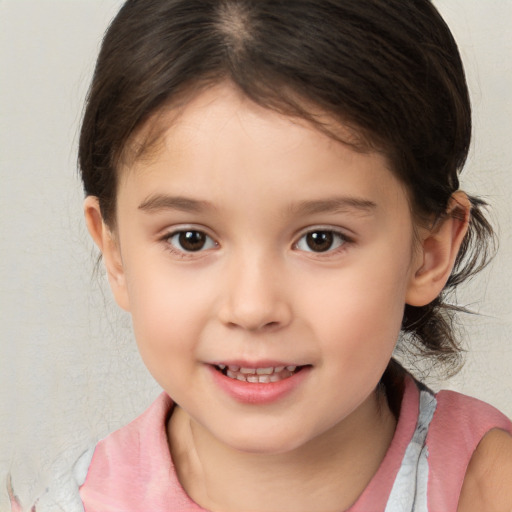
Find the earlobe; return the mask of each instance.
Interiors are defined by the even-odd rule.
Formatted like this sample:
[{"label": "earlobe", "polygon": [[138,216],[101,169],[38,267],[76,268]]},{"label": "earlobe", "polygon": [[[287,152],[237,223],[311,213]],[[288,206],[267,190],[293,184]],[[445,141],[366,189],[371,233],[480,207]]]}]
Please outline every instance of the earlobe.
[{"label": "earlobe", "polygon": [[442,291],[452,271],[460,247],[468,229],[470,216],[471,204],[467,195],[461,191],[457,191],[451,196],[445,216],[437,222],[432,229],[426,230],[422,233],[415,266],[412,270],[406,297],[406,303],[413,306],[423,306],[433,301]]},{"label": "earlobe", "polygon": [[129,304],[126,286],[124,269],[118,242],[111,230],[105,223],[102,217],[100,208],[98,198],[93,196],[87,196],[84,202],[84,213],[87,227],[91,236],[101,252],[103,257],[103,261],[106,268],[109,283],[117,303],[122,309],[129,310]]}]

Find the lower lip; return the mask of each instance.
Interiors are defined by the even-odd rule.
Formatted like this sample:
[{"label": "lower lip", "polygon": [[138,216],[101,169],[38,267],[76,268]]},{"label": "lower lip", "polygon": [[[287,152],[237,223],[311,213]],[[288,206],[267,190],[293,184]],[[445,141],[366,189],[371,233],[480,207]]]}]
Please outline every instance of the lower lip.
[{"label": "lower lip", "polygon": [[311,369],[310,365],[303,368],[291,376],[276,382],[268,383],[251,383],[237,380],[226,376],[219,371],[213,366],[209,365],[209,369],[216,384],[226,393],[237,401],[242,403],[251,404],[267,404],[278,401],[290,394],[306,379]]}]

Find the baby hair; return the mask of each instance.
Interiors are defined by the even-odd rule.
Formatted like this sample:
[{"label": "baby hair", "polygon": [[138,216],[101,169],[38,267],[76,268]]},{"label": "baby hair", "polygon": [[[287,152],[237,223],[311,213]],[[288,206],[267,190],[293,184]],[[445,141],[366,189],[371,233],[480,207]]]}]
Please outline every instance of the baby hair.
[{"label": "baby hair", "polygon": [[[407,189],[412,214],[419,225],[435,226],[445,216],[451,196],[459,187],[459,176],[467,157],[471,134],[471,110],[465,76],[457,45],[445,23],[430,0],[127,0],[104,37],[87,102],[80,139],[79,160],[86,195],[98,196],[103,219],[114,230],[116,219],[116,191],[121,164],[148,152],[165,128],[158,125],[158,113],[184,105],[195,95],[214,84],[229,82],[254,103],[283,114],[304,119],[337,140],[362,152],[377,151],[386,156],[390,168]],[[493,248],[493,230],[483,214],[483,201],[470,197],[472,208],[469,228],[444,291],[437,299],[424,307],[405,306],[402,329],[407,345],[453,369],[458,364],[461,350],[453,326],[454,314],[461,309],[445,301],[448,292],[486,265]],[[349,129],[342,135],[332,128],[332,120]],[[450,214],[462,215],[457,207]]]}]

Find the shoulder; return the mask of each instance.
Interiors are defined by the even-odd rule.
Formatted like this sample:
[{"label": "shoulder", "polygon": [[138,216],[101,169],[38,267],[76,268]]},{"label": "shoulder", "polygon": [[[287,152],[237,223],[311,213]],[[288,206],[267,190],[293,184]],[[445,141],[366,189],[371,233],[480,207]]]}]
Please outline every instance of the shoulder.
[{"label": "shoulder", "polygon": [[511,442],[512,424],[509,419],[494,407],[477,399],[452,391],[442,391],[436,394],[437,404],[427,437],[426,444],[428,452],[429,469],[428,486],[429,504],[432,510],[456,510],[460,512],[487,511],[512,511],[512,506],[504,504],[508,499],[512,505],[512,501],[507,495],[509,484],[512,479],[512,447]]},{"label": "shoulder", "polygon": [[464,481],[457,512],[465,512],[482,511],[493,512],[512,511],[512,463],[512,436],[503,430],[495,429],[484,436],[471,458]]},{"label": "shoulder", "polygon": [[161,392],[149,407],[138,416],[126,425],[111,433],[97,444],[98,446],[105,445],[111,447],[117,447],[122,448],[128,446],[134,447],[144,443],[146,434],[153,432],[159,432],[165,424],[167,418],[174,403],[165,392]]},{"label": "shoulder", "polygon": [[144,413],[127,425],[109,435],[97,444],[91,461],[86,473],[85,480],[79,491],[86,511],[122,510],[126,512],[134,512],[142,501],[148,505],[147,509],[156,510],[171,510],[162,505],[173,498],[173,492],[179,487],[175,483],[165,486],[160,483],[169,481],[173,473],[173,469],[168,446],[165,427],[167,418],[172,408],[172,400],[163,392]]},{"label": "shoulder", "polygon": [[162,392],[152,404],[140,415],[128,424],[113,432],[97,443],[89,470],[97,471],[101,468],[106,474],[110,474],[113,467],[118,472],[133,470],[132,462],[137,461],[148,453],[152,453],[155,448],[159,447],[165,434],[166,419],[173,405],[167,394]]}]

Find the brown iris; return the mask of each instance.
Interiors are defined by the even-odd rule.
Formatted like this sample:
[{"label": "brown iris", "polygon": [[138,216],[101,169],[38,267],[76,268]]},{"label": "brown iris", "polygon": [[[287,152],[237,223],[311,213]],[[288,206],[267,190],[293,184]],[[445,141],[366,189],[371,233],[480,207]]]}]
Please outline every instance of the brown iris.
[{"label": "brown iris", "polygon": [[334,240],[334,236],[332,232],[328,231],[316,231],[306,234],[306,241],[307,245],[313,252],[324,252],[329,250],[332,246]]},{"label": "brown iris", "polygon": [[184,231],[179,234],[178,238],[180,246],[186,251],[194,252],[203,249],[206,243],[207,237],[205,234],[199,231]]}]

